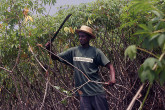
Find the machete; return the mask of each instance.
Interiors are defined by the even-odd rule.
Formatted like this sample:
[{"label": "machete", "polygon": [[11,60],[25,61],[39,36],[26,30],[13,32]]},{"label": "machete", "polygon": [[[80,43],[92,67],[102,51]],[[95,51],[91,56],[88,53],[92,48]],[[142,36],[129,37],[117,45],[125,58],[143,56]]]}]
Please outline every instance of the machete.
[{"label": "machete", "polygon": [[59,28],[55,33],[52,39],[51,40],[51,44],[53,42],[60,30],[64,24],[67,20],[72,14],[67,15],[66,17]]}]

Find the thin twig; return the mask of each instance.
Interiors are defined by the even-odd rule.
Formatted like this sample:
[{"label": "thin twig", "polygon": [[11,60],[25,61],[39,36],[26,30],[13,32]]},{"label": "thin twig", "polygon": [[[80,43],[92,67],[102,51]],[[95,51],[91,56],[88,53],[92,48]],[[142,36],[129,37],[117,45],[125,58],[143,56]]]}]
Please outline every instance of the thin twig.
[{"label": "thin twig", "polygon": [[47,69],[43,66],[34,53],[28,41],[28,45],[31,52],[35,58],[36,60],[39,64],[44,70],[45,71],[47,71]]},{"label": "thin twig", "polygon": [[119,101],[122,101],[120,99],[116,97],[111,93],[104,87],[103,88],[104,90],[113,97]]},{"label": "thin twig", "polygon": [[144,86],[144,82],[140,87],[136,94],[133,98],[131,102],[126,110],[132,110],[132,108],[134,104],[137,99],[137,98],[141,92]]},{"label": "thin twig", "polygon": [[158,57],[154,54],[153,53],[146,50],[139,47],[135,47],[138,49],[144,52],[149,53],[149,54],[154,56],[156,58],[160,58]]},{"label": "thin twig", "polygon": [[44,97],[41,105],[40,110],[42,110],[42,109],[44,105],[47,93],[49,81],[48,76],[47,79],[45,91]]},{"label": "thin twig", "polygon": [[2,69],[10,73],[11,73],[13,72],[3,67],[0,67],[0,69]]}]

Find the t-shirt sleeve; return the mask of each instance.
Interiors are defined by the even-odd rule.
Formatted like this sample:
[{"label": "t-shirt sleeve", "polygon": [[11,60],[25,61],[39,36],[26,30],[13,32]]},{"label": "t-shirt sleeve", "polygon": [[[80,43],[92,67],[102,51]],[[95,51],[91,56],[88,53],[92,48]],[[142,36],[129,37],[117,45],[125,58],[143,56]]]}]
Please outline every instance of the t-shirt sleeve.
[{"label": "t-shirt sleeve", "polygon": [[[56,55],[59,56],[59,61],[67,64],[67,62],[69,62],[70,63],[73,64],[73,57],[72,57],[72,51],[74,50],[72,48],[65,51]],[[65,61],[65,60],[67,60]],[[66,61],[68,61],[66,62]]]},{"label": "t-shirt sleeve", "polygon": [[98,66],[104,66],[110,62],[109,60],[105,55],[100,49],[97,49],[97,62]]}]

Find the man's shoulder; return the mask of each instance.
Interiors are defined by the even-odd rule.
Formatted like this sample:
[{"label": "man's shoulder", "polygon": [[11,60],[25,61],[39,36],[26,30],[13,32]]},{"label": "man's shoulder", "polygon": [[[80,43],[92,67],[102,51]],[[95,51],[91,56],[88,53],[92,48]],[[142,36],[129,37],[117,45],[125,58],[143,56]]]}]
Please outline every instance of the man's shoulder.
[{"label": "man's shoulder", "polygon": [[70,48],[66,50],[74,50],[78,48],[79,47],[70,47]]},{"label": "man's shoulder", "polygon": [[[97,48],[93,46],[90,46],[90,50],[93,51],[97,52],[95,53],[102,52],[101,49]],[[72,47],[67,50],[71,51],[75,51],[80,50],[81,52],[81,46],[75,46],[77,47]]]},{"label": "man's shoulder", "polygon": [[96,47],[91,46],[92,49],[96,51],[96,53],[101,52],[102,52],[101,49],[100,49]]},{"label": "man's shoulder", "polygon": [[74,52],[78,50],[78,46],[76,47],[71,47],[64,52],[69,52],[70,53]]},{"label": "man's shoulder", "polygon": [[69,50],[74,51],[78,49],[78,46],[74,47],[69,48]]}]

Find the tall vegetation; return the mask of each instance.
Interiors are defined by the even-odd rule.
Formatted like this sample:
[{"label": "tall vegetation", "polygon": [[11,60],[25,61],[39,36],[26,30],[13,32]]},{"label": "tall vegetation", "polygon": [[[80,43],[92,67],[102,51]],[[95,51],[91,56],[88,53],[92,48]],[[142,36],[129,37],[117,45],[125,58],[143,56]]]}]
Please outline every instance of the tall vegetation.
[{"label": "tall vegetation", "polygon": [[155,81],[161,85],[164,85],[165,79],[165,62],[164,58],[165,54],[165,23],[164,21],[165,17],[164,12],[165,14],[164,6],[162,7],[160,6],[165,4],[164,3],[163,1],[152,0],[154,1],[146,0],[148,1],[142,0],[140,1],[136,0],[135,0],[131,2],[131,3],[129,12],[135,16],[144,15],[146,20],[143,22],[138,23],[138,27],[139,27],[134,34],[136,38],[138,35],[143,41],[139,43],[143,43],[142,44],[132,45],[127,48],[125,52],[125,56],[127,56],[127,55],[132,59],[136,58],[137,49],[139,50],[147,53],[151,55],[149,57],[145,59],[144,63],[142,64],[141,65],[138,71],[139,75],[140,78],[143,83],[147,81],[149,81],[149,86],[145,97],[141,106],[141,110],[143,106],[148,95],[152,85],[154,82]]},{"label": "tall vegetation", "polygon": [[[68,14],[72,14],[72,15],[61,30],[57,37],[53,43],[53,50],[57,53],[65,50],[71,47],[79,45],[77,34],[75,33],[75,29],[79,28],[83,24],[90,26],[95,30],[96,39],[91,42],[91,45],[101,49],[115,66],[117,83],[112,87],[105,87],[106,92],[110,109],[126,109],[129,105],[130,109],[136,109],[140,107],[146,109],[165,109],[164,100],[165,102],[165,89],[164,85],[165,79],[165,63],[164,59],[165,49],[165,22],[164,18],[165,8],[165,1],[155,0],[134,0],[130,1],[122,0],[98,0],[94,2],[86,4],[81,4],[77,6],[67,6],[60,7],[58,12],[51,16],[45,10],[44,5],[55,5],[56,0],[43,0],[39,2],[36,0],[1,0],[0,3],[0,60],[0,109],[73,109],[77,110],[79,107],[79,98],[73,95],[78,88],[74,88],[73,73],[72,68],[69,67],[57,61],[52,61],[44,47],[45,43],[51,39],[54,33]],[[100,75],[102,78],[102,82],[108,81],[110,77],[106,74],[108,70],[103,67],[100,70]],[[141,85],[143,85],[143,89],[141,91],[141,96],[136,97],[134,104],[130,103]],[[130,59],[126,57],[124,57],[129,55]]]}]

